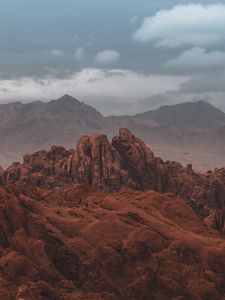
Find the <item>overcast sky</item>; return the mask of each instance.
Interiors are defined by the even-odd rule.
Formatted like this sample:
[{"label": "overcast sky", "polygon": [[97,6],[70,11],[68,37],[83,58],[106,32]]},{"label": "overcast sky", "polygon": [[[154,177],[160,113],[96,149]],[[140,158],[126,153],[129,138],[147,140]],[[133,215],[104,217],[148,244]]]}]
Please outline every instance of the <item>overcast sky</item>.
[{"label": "overcast sky", "polygon": [[143,0],[19,0],[1,0],[0,19],[0,103],[18,100],[26,102],[39,99],[45,101],[59,97],[66,93],[92,105],[105,114],[116,114],[133,113],[156,108],[161,105],[201,99],[209,101],[225,111],[225,1],[178,1],[159,0],[155,1]]}]

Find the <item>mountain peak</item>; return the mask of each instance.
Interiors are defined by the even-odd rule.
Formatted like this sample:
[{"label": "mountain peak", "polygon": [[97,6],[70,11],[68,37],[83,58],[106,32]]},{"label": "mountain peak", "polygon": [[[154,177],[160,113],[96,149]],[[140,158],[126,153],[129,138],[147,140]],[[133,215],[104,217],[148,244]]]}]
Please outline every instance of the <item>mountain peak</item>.
[{"label": "mountain peak", "polygon": [[205,107],[209,108],[213,110],[217,110],[220,111],[219,109],[214,106],[209,102],[204,100],[200,100],[196,101],[193,101],[183,102],[171,105],[163,105],[158,108],[159,109],[153,110],[155,111],[163,109],[170,109],[172,110],[186,108],[192,108],[196,109],[196,107],[202,108]]},{"label": "mountain peak", "polygon": [[55,100],[51,100],[50,102],[47,102],[47,104],[52,110],[57,111],[60,113],[64,112],[73,113],[79,114],[75,117],[79,117],[83,114],[90,114],[95,118],[102,117],[102,115],[93,107],[81,101],[80,101],[73,97],[67,94],[66,94]]},{"label": "mountain peak", "polygon": [[68,94],[66,94],[57,99],[51,101],[61,102],[65,102],[74,103],[76,102],[77,103],[81,103],[80,101],[73,97]]},{"label": "mountain peak", "polygon": [[199,128],[217,128],[224,124],[225,124],[225,113],[215,107],[210,103],[203,100],[199,100],[199,101],[179,103],[180,104],[162,106],[158,109],[141,114],[138,116],[146,116],[151,118],[155,122],[160,125],[172,126],[176,126],[184,128],[188,128],[192,127]]},{"label": "mountain peak", "polygon": [[203,100],[199,100],[195,102],[191,102],[189,103],[193,103],[200,104],[213,106],[207,101]]}]

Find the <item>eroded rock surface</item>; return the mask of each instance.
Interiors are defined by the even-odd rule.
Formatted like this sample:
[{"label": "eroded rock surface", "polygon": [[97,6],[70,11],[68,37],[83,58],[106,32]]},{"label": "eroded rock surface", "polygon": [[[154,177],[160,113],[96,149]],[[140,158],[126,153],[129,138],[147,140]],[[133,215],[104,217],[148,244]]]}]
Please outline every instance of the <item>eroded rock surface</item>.
[{"label": "eroded rock surface", "polygon": [[0,299],[9,300],[48,300],[147,300],[152,299],[159,300],[206,299],[225,300],[225,236],[225,170],[221,168],[202,174],[195,173],[190,164],[185,168],[176,162],[164,162],[159,158],[155,157],[150,148],[126,129],[121,129],[118,136],[110,143],[105,135],[99,134],[81,137],[75,149],[66,150],[62,147],[52,147],[50,151],[41,151],[24,156],[24,164],[15,163],[5,171],[0,170]]},{"label": "eroded rock surface", "polygon": [[29,300],[46,299],[81,300],[85,299],[96,300],[120,299],[143,300],[156,299],[160,300],[181,299],[224,299],[225,291],[225,240],[219,236],[218,232],[208,228],[184,201],[170,194],[160,194],[153,191],[144,192],[126,189],[119,193],[92,192],[85,185],[70,185],[66,187],[47,189],[21,186],[17,184],[0,190],[0,295],[3,300],[24,299]]},{"label": "eroded rock surface", "polygon": [[136,137],[127,129],[121,129],[118,136],[114,137],[111,144],[105,135],[99,134],[81,137],[75,149],[67,151],[62,147],[52,147],[50,151],[41,151],[28,155],[24,155],[24,164],[15,163],[0,175],[4,185],[18,182],[35,186],[50,188],[72,183],[86,183],[96,190],[116,192],[120,190],[124,186],[139,190],[152,189],[159,192],[170,192],[180,196],[193,206],[197,210],[206,216],[209,214],[208,209],[221,209],[224,207],[225,191],[225,169],[216,169],[215,171],[204,174],[195,173],[190,164],[185,169],[180,163],[174,162],[164,162],[159,158],[155,157],[151,149],[144,144],[140,139]]}]

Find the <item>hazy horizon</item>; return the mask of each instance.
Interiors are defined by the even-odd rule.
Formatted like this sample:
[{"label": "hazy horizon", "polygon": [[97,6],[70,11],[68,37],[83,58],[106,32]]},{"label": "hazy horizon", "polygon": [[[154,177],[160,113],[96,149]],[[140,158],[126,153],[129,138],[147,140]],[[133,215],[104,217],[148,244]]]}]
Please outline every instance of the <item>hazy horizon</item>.
[{"label": "hazy horizon", "polygon": [[[89,105],[95,109],[99,112],[104,116],[106,117],[111,116],[121,116],[125,115],[134,116],[140,113],[144,113],[145,112],[158,110],[159,108],[167,106],[175,106],[180,104],[191,103],[195,103],[200,102],[202,101],[210,104],[214,107],[220,110],[225,113],[225,108],[219,108],[215,105],[214,105],[209,101],[211,100],[206,98],[204,99],[191,99],[187,101],[180,102],[174,103],[170,103],[160,104],[160,103],[156,106],[152,108],[144,108],[143,106],[143,109],[136,113],[124,113],[123,109],[120,113],[111,114],[109,110],[108,113],[104,113],[104,108],[101,107],[101,103],[93,103],[89,103],[80,99],[79,99],[72,95],[67,94],[63,94],[65,95],[62,95],[58,98],[52,99],[48,99],[45,101],[42,99],[34,99],[30,101],[24,101],[24,99],[12,99],[10,102],[6,101],[2,103],[0,103],[0,107],[2,105],[17,103],[25,104],[41,102],[44,103],[48,103],[52,101],[56,101],[66,96],[67,97],[68,96],[73,98],[84,104]],[[124,105],[126,105],[125,102]]]}]

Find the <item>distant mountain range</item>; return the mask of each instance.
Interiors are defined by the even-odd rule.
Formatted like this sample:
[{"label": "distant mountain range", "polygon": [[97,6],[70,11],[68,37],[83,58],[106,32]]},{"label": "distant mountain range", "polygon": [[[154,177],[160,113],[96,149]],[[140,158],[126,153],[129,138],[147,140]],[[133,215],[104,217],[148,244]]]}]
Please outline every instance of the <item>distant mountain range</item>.
[{"label": "distant mountain range", "polygon": [[47,149],[53,145],[62,145],[68,148],[73,147],[81,135],[90,134],[94,132],[106,133],[110,137],[114,136],[118,129],[122,127],[128,128],[137,135],[144,139],[146,143],[152,147],[155,153],[165,159],[181,161],[183,164],[192,163],[196,169],[207,169],[225,165],[225,113],[206,102],[202,101],[185,103],[169,106],[164,106],[154,110],[132,116],[115,116],[105,117],[92,107],[68,95],[64,95],[63,97],[46,103],[37,101],[25,104],[18,102],[0,105],[0,164],[6,166],[14,161],[20,161],[25,153],[31,152],[42,149]]},{"label": "distant mountain range", "polygon": [[1,142],[0,149],[1,157],[0,164],[5,165],[16,160],[21,160],[23,154],[25,153],[44,148],[48,149],[52,145],[57,145],[61,144],[67,147],[73,147],[78,138],[82,135],[93,132],[105,130],[107,132],[112,129],[107,119],[92,107],[81,102],[67,95],[66,95],[56,100],[45,103],[40,101],[33,102],[25,104],[18,102],[0,105],[0,138]]},{"label": "distant mountain range", "polygon": [[210,103],[201,100],[197,102],[188,102],[174,105],[170,106],[163,106],[156,110],[150,111],[140,114],[136,115],[136,117],[144,119],[148,118],[154,121],[157,125],[172,126],[182,128],[186,128],[215,129],[225,125],[225,113],[211,105]]}]

